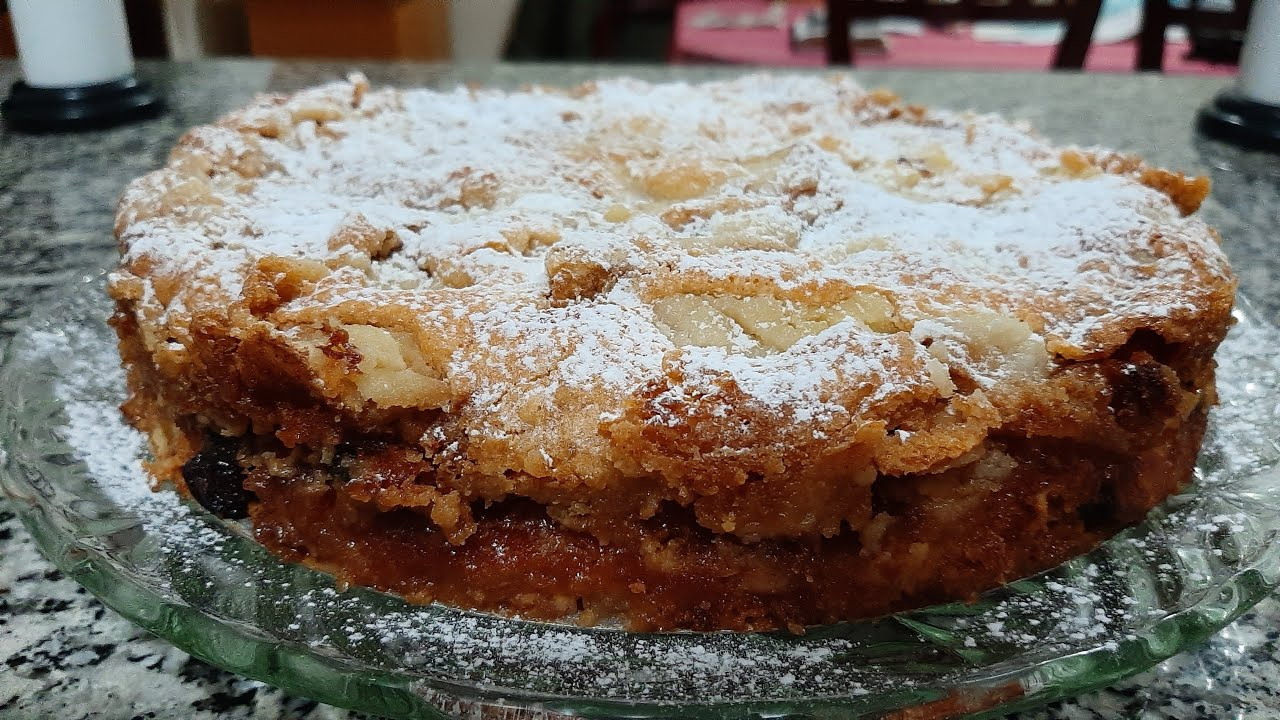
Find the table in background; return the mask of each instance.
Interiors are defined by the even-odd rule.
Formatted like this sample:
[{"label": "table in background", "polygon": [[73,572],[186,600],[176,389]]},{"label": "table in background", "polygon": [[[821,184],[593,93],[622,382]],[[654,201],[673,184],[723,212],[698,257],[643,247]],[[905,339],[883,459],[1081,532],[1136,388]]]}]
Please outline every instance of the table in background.
[{"label": "table in background", "polygon": [[[0,501],[0,718],[146,718],[319,720],[358,717],[217,670],[140,631],[97,602],[38,555],[28,534]],[[256,91],[293,89],[341,76],[351,65],[233,61],[144,64],[141,70],[167,91],[172,113],[148,124],[89,134],[32,138],[7,134],[0,137],[0,344],[32,308],[55,297],[80,276],[96,274],[112,264],[116,252],[111,232],[113,206],[126,181],[160,165],[182,132],[247,102]],[[864,84],[893,86],[910,101],[999,112],[1029,120],[1053,141],[1108,145],[1141,153],[1153,162],[1190,171],[1210,171],[1192,139],[1193,110],[1222,86],[1222,80],[1152,76],[1109,76],[1105,82],[1080,74],[958,73],[858,70]],[[1020,716],[1019,720],[1275,718],[1280,715],[1280,604],[1273,597],[1214,638],[1200,651],[1182,655],[1114,688]],[[1245,291],[1272,322],[1280,320],[1280,258],[1274,234],[1280,226],[1280,175],[1213,171],[1217,189],[1201,212],[1220,229]],[[727,68],[507,65],[480,68],[395,64],[361,66],[375,84],[450,86],[466,81],[513,87],[527,82],[572,83],[604,75],[627,74],[650,79],[697,79],[734,73]],[[0,61],[0,88],[16,78],[16,63]]]},{"label": "table in background", "polygon": [[[819,67],[826,64],[825,52],[821,47],[796,49],[790,43],[790,24],[813,7],[814,3],[788,3],[786,7],[787,22],[782,28],[712,29],[696,27],[695,18],[706,12],[734,15],[745,11],[759,13],[771,6],[769,0],[685,0],[677,4],[670,55],[674,62],[712,62],[766,66]],[[1054,46],[976,41],[967,31],[948,32],[927,28],[918,36],[894,34],[885,37],[886,53],[857,52],[854,60],[860,68],[956,68],[1009,71],[1049,69]],[[1133,72],[1137,62],[1137,41],[1091,45],[1085,66],[1086,71]],[[1164,70],[1167,74],[1186,74],[1224,76],[1236,74],[1237,67],[1185,59],[1189,42],[1166,42]]]}]

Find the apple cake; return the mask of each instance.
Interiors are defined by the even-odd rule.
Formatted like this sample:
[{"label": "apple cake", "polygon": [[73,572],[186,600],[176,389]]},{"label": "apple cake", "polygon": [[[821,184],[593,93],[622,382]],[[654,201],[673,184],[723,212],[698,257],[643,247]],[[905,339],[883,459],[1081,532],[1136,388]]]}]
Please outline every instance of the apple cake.
[{"label": "apple cake", "polygon": [[1209,184],[1112,151],[1055,147],[1024,127],[993,116],[929,110],[839,76],[755,76],[697,85],[608,80],[566,89],[372,90],[361,76],[292,95],[271,95],[181,138],[165,167],[130,184],[114,225],[123,259],[108,283],[130,394],[122,410],[150,438],[150,473],[223,517],[247,517],[258,540],[280,556],[410,599],[542,619],[621,623],[632,629],[797,629],[960,599],[1061,563],[1117,532],[1189,482],[1214,391],[1214,352],[1230,325],[1235,282],[1214,231],[1195,215]]}]

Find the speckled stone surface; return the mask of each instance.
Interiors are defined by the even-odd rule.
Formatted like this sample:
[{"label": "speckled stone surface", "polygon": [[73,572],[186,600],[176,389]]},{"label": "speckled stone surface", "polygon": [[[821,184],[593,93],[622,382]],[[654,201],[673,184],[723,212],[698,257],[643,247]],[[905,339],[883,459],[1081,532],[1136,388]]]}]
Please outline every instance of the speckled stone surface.
[{"label": "speckled stone surface", "polygon": [[[0,718],[352,719],[363,716],[321,705],[212,668],[133,627],[63,576],[38,554],[29,535],[0,499]],[[342,75],[353,66],[245,61],[145,65],[144,73],[164,89],[172,109],[164,118],[128,128],[70,136],[0,136],[0,342],[17,328],[31,308],[63,291],[71,280],[109,266],[115,253],[110,227],[115,199],[128,180],[159,164],[186,127],[211,120],[265,89],[291,90]],[[1191,129],[1194,110],[1223,86],[1220,80],[1153,76],[933,73],[879,71],[858,74],[865,84],[890,86],[910,100],[941,106],[995,111],[1027,120],[1054,141],[1104,145],[1137,152],[1165,166],[1213,174],[1215,193],[1202,212],[1219,230],[1247,293],[1266,317],[1280,322],[1280,158],[1242,155],[1216,145],[1197,142]],[[1019,720],[1280,718],[1280,603],[1273,597],[1199,648],[1110,689],[1019,716]],[[604,74],[628,74],[652,79],[704,77],[742,71],[725,68],[506,66],[477,68],[413,65],[360,66],[375,84],[436,85],[477,82],[511,86],[534,82],[569,84]],[[0,88],[16,80],[17,64],[0,61]]]}]

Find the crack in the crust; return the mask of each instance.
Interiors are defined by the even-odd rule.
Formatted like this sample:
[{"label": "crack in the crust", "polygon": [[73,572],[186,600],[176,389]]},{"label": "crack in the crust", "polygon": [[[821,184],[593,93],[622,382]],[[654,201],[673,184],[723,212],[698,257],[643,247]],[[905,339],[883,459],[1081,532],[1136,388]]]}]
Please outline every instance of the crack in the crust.
[{"label": "crack in the crust", "polygon": [[384,263],[401,254],[404,252],[404,246],[403,242],[400,242],[386,252],[371,256],[370,260],[374,263]]},{"label": "crack in the crust", "polygon": [[759,344],[764,345],[766,344],[760,335],[752,332],[741,320],[726,312],[720,311],[720,315],[728,319],[730,323],[737,327],[740,332],[751,338]]}]

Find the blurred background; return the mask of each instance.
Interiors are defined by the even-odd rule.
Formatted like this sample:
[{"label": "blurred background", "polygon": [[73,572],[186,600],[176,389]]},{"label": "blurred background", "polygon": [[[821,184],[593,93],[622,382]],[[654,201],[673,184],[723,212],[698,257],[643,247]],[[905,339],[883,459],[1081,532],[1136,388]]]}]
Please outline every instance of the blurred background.
[{"label": "blurred background", "polygon": [[[1094,72],[1160,71],[1172,74],[1234,74],[1251,0],[705,0],[125,0],[135,56],[192,59],[214,56],[428,60],[468,62],[573,60],[809,66],[848,62],[869,66],[995,69],[1081,68]],[[15,55],[7,7],[0,1],[0,58]],[[850,24],[845,43],[827,41],[827,15]]]}]

